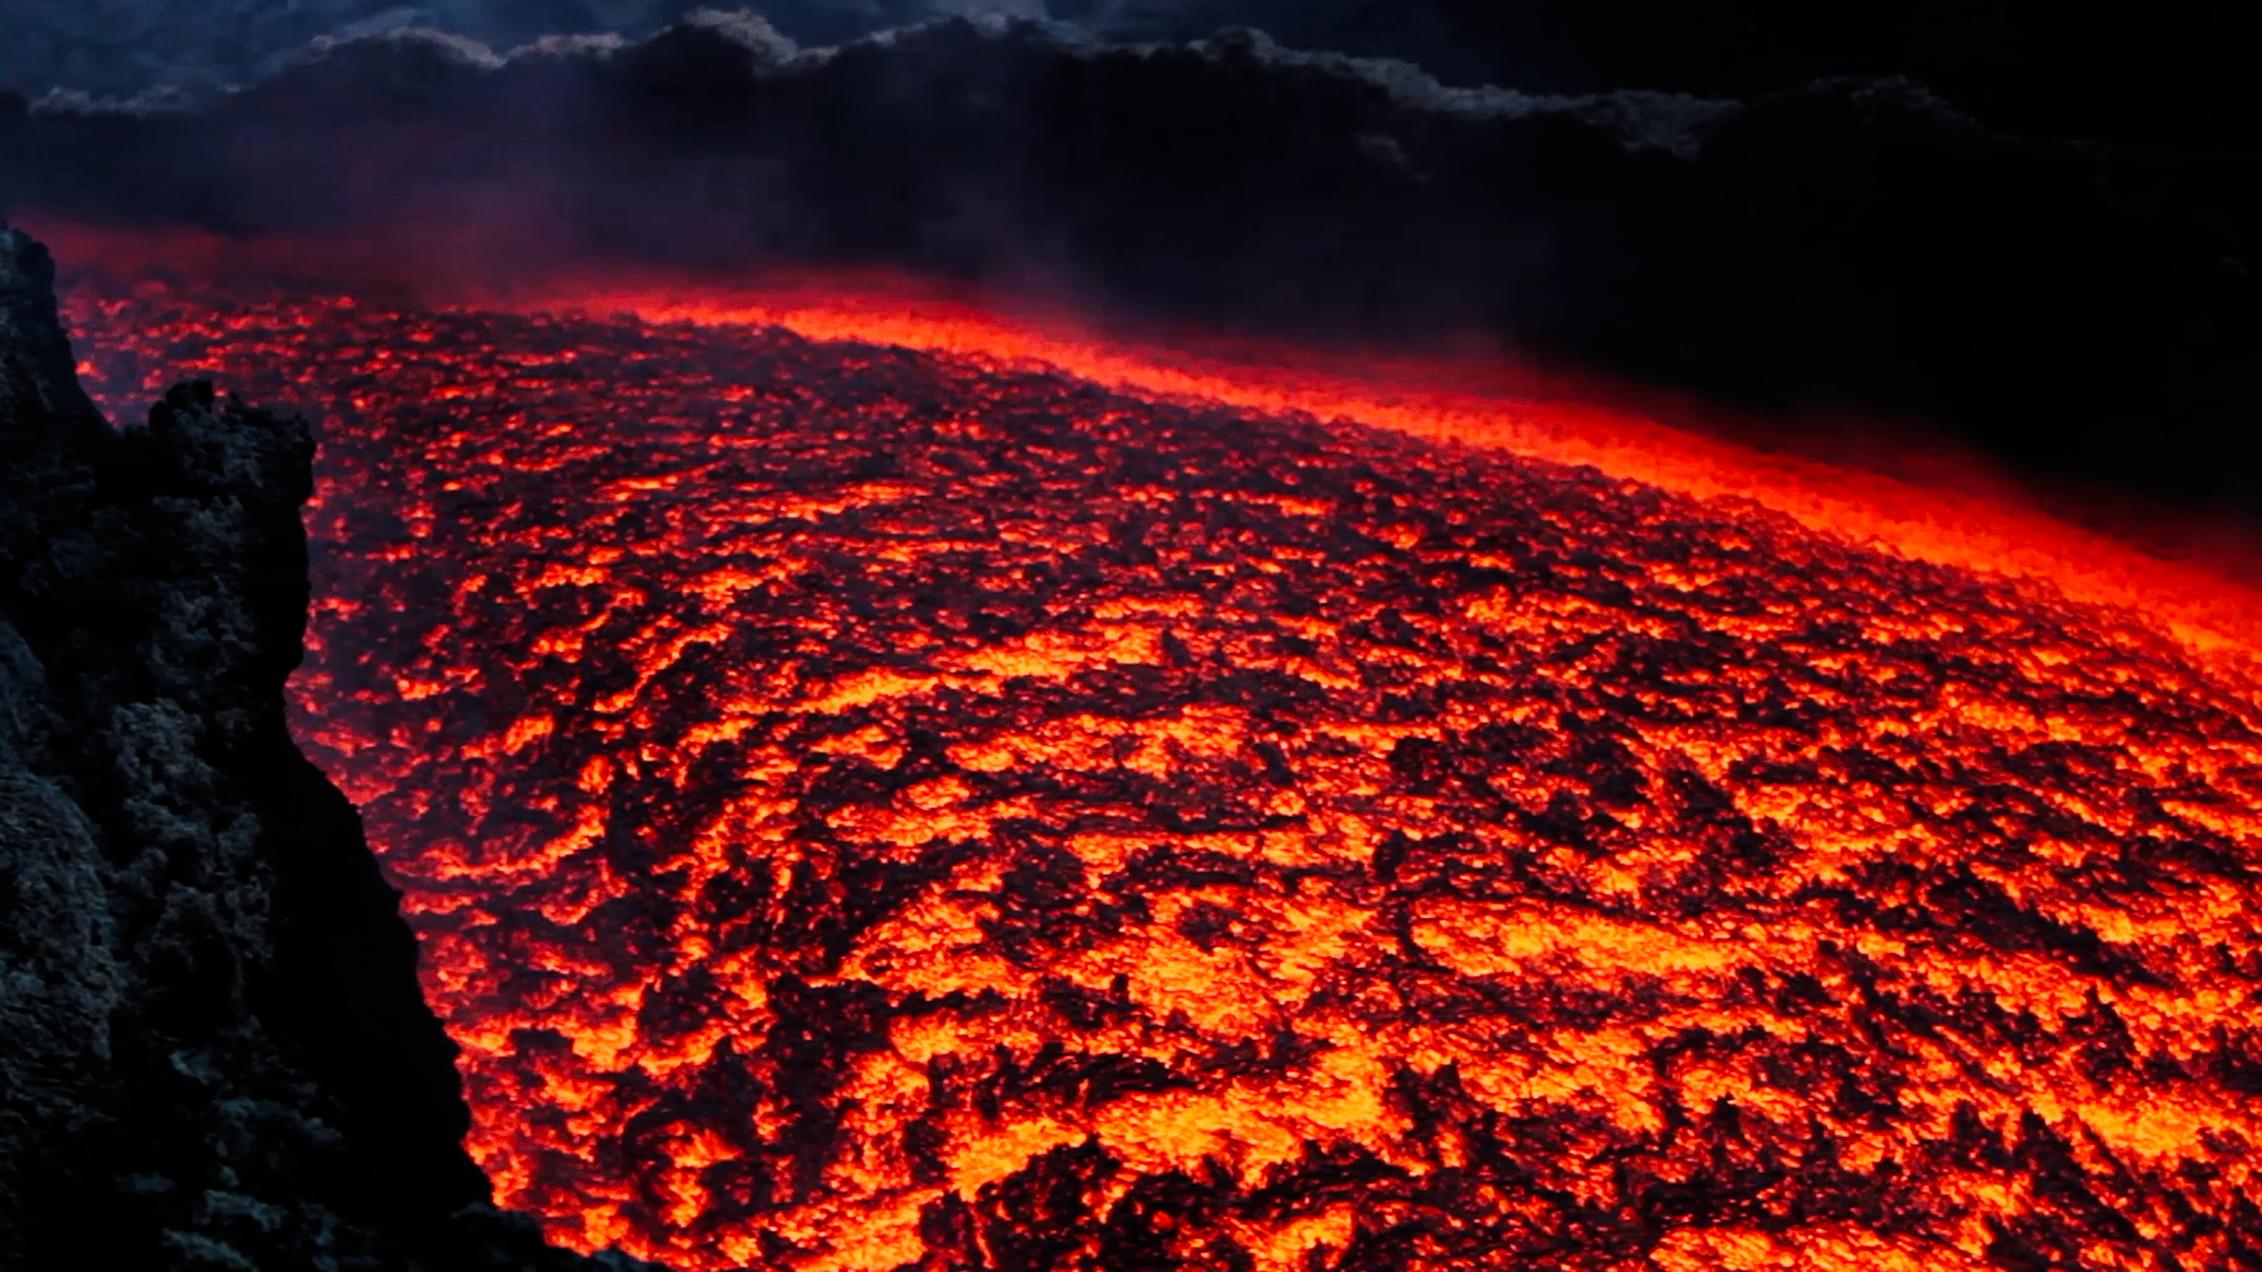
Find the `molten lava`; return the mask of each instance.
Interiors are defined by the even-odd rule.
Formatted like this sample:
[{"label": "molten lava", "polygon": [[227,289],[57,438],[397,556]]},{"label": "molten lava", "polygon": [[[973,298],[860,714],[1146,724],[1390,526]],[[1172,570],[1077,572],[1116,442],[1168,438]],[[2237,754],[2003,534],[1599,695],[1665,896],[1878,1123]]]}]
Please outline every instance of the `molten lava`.
[{"label": "molten lava", "polygon": [[929,353],[713,320],[704,325],[296,300],[209,306],[152,286],[72,298],[92,387],[121,415],[178,373],[322,415],[315,616],[296,694],[298,736],[357,802],[423,937],[428,995],[462,1047],[475,1153],[499,1194],[575,1247],[614,1245],[683,1268],[2213,1267],[2262,1265],[2262,934],[2262,699],[2231,595],[2146,586],[2120,560],[2022,540],[2027,578],[1977,573],[1995,529],[1715,467],[1562,426],[1603,471],[1441,440],[1431,405],[1201,377],[1156,380],[1052,350],[1051,368],[900,326],[798,323],[806,332],[958,347]]}]

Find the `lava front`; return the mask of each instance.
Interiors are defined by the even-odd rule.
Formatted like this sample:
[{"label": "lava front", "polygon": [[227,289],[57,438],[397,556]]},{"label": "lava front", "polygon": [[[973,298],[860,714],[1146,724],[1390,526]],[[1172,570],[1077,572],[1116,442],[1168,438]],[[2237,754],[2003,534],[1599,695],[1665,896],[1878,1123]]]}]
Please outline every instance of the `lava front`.
[{"label": "lava front", "polygon": [[422,936],[427,994],[460,1044],[477,1157],[508,1204],[574,1247],[616,1246],[681,1268],[2262,1267],[2258,901],[2262,752],[2256,681],[2194,652],[2146,614],[1847,541],[1756,506],[1338,421],[1144,399],[1039,369],[742,327],[297,301],[210,306],[148,286],[71,298],[91,386],[122,416],[181,372],[321,416],[315,619],[295,695],[299,738],[356,801]]}]

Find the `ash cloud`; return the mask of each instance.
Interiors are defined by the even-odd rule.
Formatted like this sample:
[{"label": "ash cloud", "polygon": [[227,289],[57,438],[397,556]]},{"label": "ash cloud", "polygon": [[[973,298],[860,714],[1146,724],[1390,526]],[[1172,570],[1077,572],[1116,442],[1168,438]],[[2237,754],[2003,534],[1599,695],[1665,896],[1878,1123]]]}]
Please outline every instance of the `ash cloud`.
[{"label": "ash cloud", "polygon": [[[1415,63],[1452,87],[1507,86],[1533,93],[1576,96],[1635,87],[1714,98],[1749,98],[1836,76],[1907,75],[1936,85],[1989,118],[2025,133],[2218,146],[2251,152],[2262,133],[2262,99],[2247,91],[2249,51],[2262,39],[2262,11],[2201,0],[2160,0],[2137,19],[2101,23],[2040,0],[1974,6],[1945,0],[1819,6],[1803,0],[1726,0],[1702,6],[1671,0],[1402,0],[769,0],[755,7],[781,34],[805,47],[832,45],[933,20],[986,15],[1033,19],[1114,43],[1182,43],[1237,26],[1268,31],[1285,46]],[[701,0],[297,0],[16,0],[0,50],[0,84],[33,96],[58,88],[120,98],[153,91],[195,95],[258,81],[315,39],[349,39],[416,27],[452,31],[505,50],[551,34],[607,34],[640,40],[699,9]]]},{"label": "ash cloud", "polygon": [[[0,51],[0,83],[34,97],[55,90],[117,100],[201,95],[266,79],[312,46],[422,32],[443,32],[504,51],[555,36],[641,39],[703,11],[701,0],[433,0],[406,4],[383,0],[299,0],[290,4],[241,0],[21,0],[10,7],[11,40]],[[1045,0],[777,0],[761,7],[764,22],[802,45],[833,44],[937,19],[991,15],[1039,19],[1084,18],[1098,29],[1156,34],[1175,27],[1167,7],[1049,3]]]},{"label": "ash cloud", "polygon": [[1083,6],[1077,23],[992,16],[932,21],[826,45],[796,40],[773,6],[769,15],[704,13],[648,36],[553,37],[509,46],[411,27],[306,46],[253,86],[206,100],[121,104],[58,95],[0,110],[0,200],[21,210],[258,234],[315,234],[438,277],[623,261],[726,271],[841,265],[897,268],[1070,299],[1084,309],[1299,340],[1401,348],[1476,337],[1541,361],[1704,393],[1761,409],[1854,408],[1922,417],[1996,457],[2048,476],[2262,505],[2262,446],[2245,426],[2262,410],[2262,300],[2250,265],[2262,225],[2262,161],[2238,151],[2052,139],[1998,124],[1920,81],[1841,76],[1748,95],[1473,88],[1408,62],[1298,49],[1255,30],[1129,43],[1092,34],[1137,26],[1125,7]]}]

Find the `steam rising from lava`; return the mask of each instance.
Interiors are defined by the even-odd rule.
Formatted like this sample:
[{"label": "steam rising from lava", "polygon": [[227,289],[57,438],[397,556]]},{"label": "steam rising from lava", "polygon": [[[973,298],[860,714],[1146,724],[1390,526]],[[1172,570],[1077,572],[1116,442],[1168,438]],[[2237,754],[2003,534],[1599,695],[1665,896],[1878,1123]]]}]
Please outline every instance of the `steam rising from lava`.
[{"label": "steam rising from lava", "polygon": [[573,1246],[618,1245],[681,1267],[1462,1267],[1529,1260],[1557,1266],[2213,1266],[2262,1259],[2256,1171],[2262,1043],[2254,1028],[2262,702],[2235,593],[2154,616],[2125,560],[2036,541],[2023,579],[1972,568],[2030,522],[1962,526],[1791,471],[1742,476],[1783,509],[1735,498],[1734,456],[1645,434],[1617,444],[1570,412],[1534,412],[1514,438],[1577,467],[1482,446],[1434,401],[1345,389],[1343,381],[1151,375],[1076,345],[1007,349],[983,329],[798,309],[801,329],[290,300],[206,307],[154,286],[71,299],[88,371],[116,410],[183,368],[324,412],[316,617],[296,694],[300,737],[359,804],[423,935],[428,993],[462,1047],[476,1154],[500,1193]]}]

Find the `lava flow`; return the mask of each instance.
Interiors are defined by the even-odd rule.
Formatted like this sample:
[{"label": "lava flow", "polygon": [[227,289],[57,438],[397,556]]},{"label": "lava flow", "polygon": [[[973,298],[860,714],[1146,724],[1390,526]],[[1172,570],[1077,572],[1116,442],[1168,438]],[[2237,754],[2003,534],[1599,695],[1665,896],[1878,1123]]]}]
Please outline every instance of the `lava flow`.
[{"label": "lava flow", "polygon": [[995,359],[812,339],[773,327],[288,300],[211,306],[149,285],[70,301],[90,386],[121,416],[178,373],[321,415],[315,609],[295,710],[300,739],[356,801],[423,938],[428,995],[462,1047],[474,1151],[505,1205],[536,1213],[561,1243],[619,1247],[681,1268],[2262,1267],[2262,935],[2262,703],[2249,668],[2167,619],[2059,579],[1988,576],[1943,553],[1861,542],[1755,503],[1288,410],[1305,402],[1168,399]]}]

